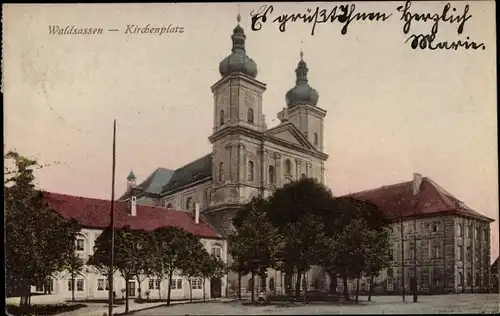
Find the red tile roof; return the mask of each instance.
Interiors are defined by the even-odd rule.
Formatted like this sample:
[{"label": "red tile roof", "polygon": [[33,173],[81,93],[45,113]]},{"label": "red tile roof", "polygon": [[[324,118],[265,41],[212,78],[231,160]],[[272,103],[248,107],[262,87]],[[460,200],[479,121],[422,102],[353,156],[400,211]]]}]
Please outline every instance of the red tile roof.
[{"label": "red tile roof", "polygon": [[[115,211],[114,221],[117,228],[128,226],[132,229],[140,229],[151,231],[157,228],[171,226],[181,228],[197,236],[207,238],[222,238],[214,229],[201,219],[199,224],[195,223],[193,214],[187,212],[172,210],[154,206],[142,205],[137,204],[137,212],[135,216],[130,215],[130,206],[129,202],[115,202]],[[82,227],[102,229],[108,227],[110,223],[110,209],[111,205],[109,200],[96,199],[92,198],[74,196],[48,192],[44,192],[45,199],[48,203],[49,207],[67,219],[74,218]]]},{"label": "red tile roof", "polygon": [[390,218],[400,218],[402,214],[403,217],[422,216],[434,216],[444,214],[454,214],[489,221],[493,221],[493,219],[487,217],[473,210],[427,177],[423,177],[419,192],[414,198],[413,193],[413,183],[412,181],[386,186],[376,189],[354,193],[349,195],[360,200],[372,202]]}]

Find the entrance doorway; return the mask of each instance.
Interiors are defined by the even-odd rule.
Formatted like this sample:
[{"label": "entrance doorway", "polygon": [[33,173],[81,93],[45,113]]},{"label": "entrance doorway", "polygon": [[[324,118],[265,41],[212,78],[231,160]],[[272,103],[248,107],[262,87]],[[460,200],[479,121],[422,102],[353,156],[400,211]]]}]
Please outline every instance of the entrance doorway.
[{"label": "entrance doorway", "polygon": [[128,284],[128,296],[131,297],[135,297],[136,295],[135,281],[129,281]]},{"label": "entrance doorway", "polygon": [[211,298],[219,298],[221,297],[222,283],[220,279],[214,278],[210,280],[210,288]]}]

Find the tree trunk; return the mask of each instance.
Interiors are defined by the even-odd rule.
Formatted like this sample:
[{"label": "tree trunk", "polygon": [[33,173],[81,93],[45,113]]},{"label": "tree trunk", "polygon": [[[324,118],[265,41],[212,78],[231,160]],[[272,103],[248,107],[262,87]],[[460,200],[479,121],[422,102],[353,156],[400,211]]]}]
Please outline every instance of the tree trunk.
[{"label": "tree trunk", "polygon": [[125,278],[125,310],[126,315],[129,311],[129,285],[128,278]]},{"label": "tree trunk", "polygon": [[336,293],[337,287],[337,278],[336,274],[330,273],[329,275],[328,273],[330,280],[330,284],[329,293],[333,295],[337,294]]},{"label": "tree trunk", "polygon": [[241,300],[241,280],[242,278],[241,273],[238,273],[238,299]]},{"label": "tree trunk", "polygon": [[[304,302],[307,302],[307,284],[306,282],[304,289]],[[306,272],[304,272],[303,275],[304,280],[306,280]]]},{"label": "tree trunk", "polygon": [[297,277],[295,285],[295,296],[297,301],[301,300],[300,299],[300,295],[301,281],[302,273],[301,271],[297,271]]},{"label": "tree trunk", "polygon": [[171,286],[170,286],[172,281],[173,271],[173,270],[169,272],[168,278],[168,282],[167,297],[167,306],[170,306],[171,290]]},{"label": "tree trunk", "polygon": [[357,279],[356,290],[355,302],[358,303],[359,297],[359,290],[360,278],[358,275]]},{"label": "tree trunk", "polygon": [[[159,300],[161,300],[161,278],[160,281],[158,285],[158,288]],[[156,280],[155,281],[156,283]]]},{"label": "tree trunk", "polygon": [[190,288],[190,302],[192,302],[192,284],[191,279],[188,279],[189,284]]},{"label": "tree trunk", "polygon": [[348,286],[347,277],[345,276],[342,277],[343,281],[343,294],[344,298],[346,301],[350,301],[349,293],[348,288]]},{"label": "tree trunk", "polygon": [[206,296],[205,292],[206,290],[205,283],[206,285],[206,280],[204,277],[203,282],[203,301],[205,301],[205,294]]},{"label": "tree trunk", "polygon": [[254,295],[254,291],[255,287],[254,280],[255,282],[254,277],[255,273],[254,270],[252,270],[251,275],[251,281],[252,279],[251,286],[251,303],[253,304],[255,300]]},{"label": "tree trunk", "polygon": [[370,277],[369,291],[368,296],[368,301],[371,301],[371,297],[372,293],[373,281],[374,277],[372,274]]},{"label": "tree trunk", "polygon": [[141,288],[141,284],[143,280],[141,281],[140,282],[138,277],[137,279],[138,285],[138,290],[137,288],[138,292],[138,298],[139,300],[143,297],[141,297],[141,291],[142,293]]},{"label": "tree trunk", "polygon": [[72,301],[75,302],[75,277],[73,274],[71,279],[72,285]]}]

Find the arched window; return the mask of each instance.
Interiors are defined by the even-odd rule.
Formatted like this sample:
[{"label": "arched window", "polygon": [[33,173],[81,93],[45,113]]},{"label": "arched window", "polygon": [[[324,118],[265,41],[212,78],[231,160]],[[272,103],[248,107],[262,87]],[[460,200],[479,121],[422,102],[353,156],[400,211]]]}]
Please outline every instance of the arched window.
[{"label": "arched window", "polygon": [[458,237],[462,237],[463,235],[463,226],[460,224],[458,224],[457,235]]},{"label": "arched window", "polygon": [[478,242],[480,240],[479,231],[479,230],[476,226],[475,231],[475,238]]},{"label": "arched window", "polygon": [[192,202],[192,197],[188,197],[186,200],[185,207],[185,209],[189,210],[191,206]]},{"label": "arched window", "polygon": [[171,203],[168,203],[166,207],[168,209],[172,209],[173,207]]},{"label": "arched window", "polygon": [[271,184],[275,184],[275,170],[274,166],[269,166],[268,170],[269,176],[269,183]]},{"label": "arched window", "polygon": [[301,175],[302,180],[303,179],[307,178],[306,177],[306,176],[303,172]]},{"label": "arched window", "polygon": [[254,113],[253,109],[249,108],[251,109],[248,109],[247,116],[247,121],[250,123],[254,123]]},{"label": "arched window", "polygon": [[286,159],[285,162],[285,173],[287,174],[291,174],[292,172],[292,165],[290,160],[288,159]]},{"label": "arched window", "polygon": [[253,161],[249,161],[248,164],[248,181],[253,181],[254,179],[254,163]]},{"label": "arched window", "polygon": [[318,134],[316,133],[314,133],[314,145],[317,146],[319,142],[318,138]]},{"label": "arched window", "polygon": [[224,171],[224,167],[223,162],[220,162],[219,165],[219,182],[222,182],[223,180]]},{"label": "arched window", "polygon": [[222,126],[224,123],[224,110],[221,110],[220,112],[220,116],[219,121],[220,119],[220,125]]},{"label": "arched window", "polygon": [[479,273],[476,273],[475,278],[475,286],[480,286],[480,277]]},{"label": "arched window", "polygon": [[463,275],[460,271],[458,274],[458,281],[457,279],[458,286],[463,286]]},{"label": "arched window", "polygon": [[436,223],[432,223],[431,228],[431,232],[437,232],[438,230],[438,225]]},{"label": "arched window", "polygon": [[269,281],[269,290],[272,292],[276,291],[275,290],[275,282],[273,277],[271,277]]},{"label": "arched window", "polygon": [[467,286],[472,286],[472,275],[473,274],[469,273],[467,275]]}]

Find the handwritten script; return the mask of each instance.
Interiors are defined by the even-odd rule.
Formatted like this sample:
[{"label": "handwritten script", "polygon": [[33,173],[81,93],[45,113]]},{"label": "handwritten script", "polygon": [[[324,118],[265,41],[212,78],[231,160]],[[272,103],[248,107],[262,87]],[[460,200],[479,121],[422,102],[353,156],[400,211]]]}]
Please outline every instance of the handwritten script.
[{"label": "handwritten script", "polygon": [[[457,24],[457,35],[463,35],[466,22],[473,17],[469,12],[470,8],[467,3],[460,11],[448,2],[439,13],[428,13],[414,12],[410,10],[412,5],[411,1],[406,1],[405,5],[397,6],[396,11],[400,16],[399,20],[403,22],[402,30],[405,35],[409,34],[405,42],[409,44],[412,49],[424,49],[435,50],[439,49],[450,50],[457,50],[460,48],[476,50],[480,49],[485,50],[486,48],[484,43],[478,43],[470,40],[470,37],[466,36],[464,40],[436,42],[436,37],[439,30],[440,23]],[[319,7],[306,9],[304,13],[294,13],[277,15],[273,15],[274,9],[273,5],[263,5],[258,9],[251,12],[251,30],[256,31],[261,30],[266,22],[270,21],[274,24],[277,24],[280,32],[285,32],[289,23],[301,22],[305,24],[309,24],[311,28],[311,35],[315,34],[317,25],[329,23],[338,23],[342,25],[341,30],[341,35],[346,35],[351,24],[360,21],[367,21],[383,23],[392,18],[394,13],[380,12],[357,12],[355,4],[345,4],[343,5],[337,5],[330,9],[323,9]],[[411,27],[414,22],[434,23],[428,34],[418,34],[414,33],[410,34]]]}]

